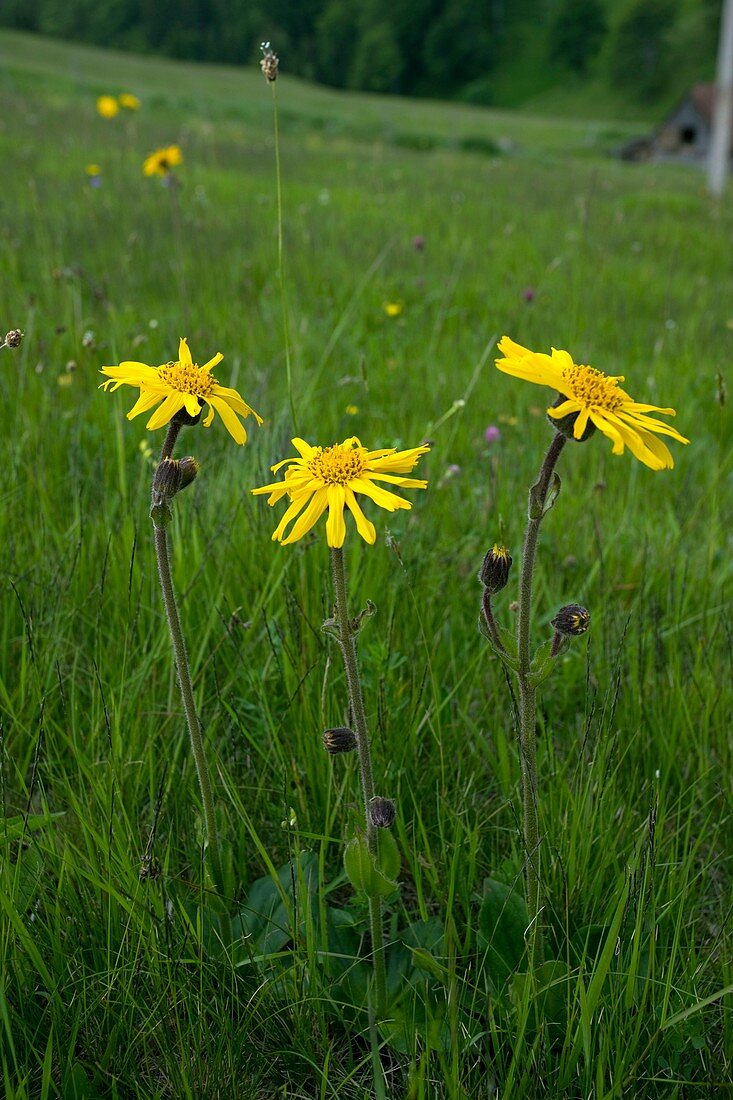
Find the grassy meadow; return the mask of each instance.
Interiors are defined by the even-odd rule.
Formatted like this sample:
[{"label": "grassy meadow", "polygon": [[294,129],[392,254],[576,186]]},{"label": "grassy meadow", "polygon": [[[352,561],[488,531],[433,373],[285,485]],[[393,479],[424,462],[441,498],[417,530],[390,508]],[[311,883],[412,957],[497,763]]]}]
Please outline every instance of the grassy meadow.
[{"label": "grassy meadow", "polygon": [[[731,876],[733,473],[729,364],[733,350],[733,207],[708,199],[701,172],[676,165],[625,165],[608,154],[644,126],[334,93],[287,78],[269,87],[258,72],[138,58],[0,32],[0,325],[26,333],[20,348],[0,350],[0,391],[7,418],[0,439],[0,1051],[6,1100],[293,1098],[520,1098],[713,1097],[731,1090]],[[478,917],[487,877],[521,886],[520,779],[511,694],[502,667],[477,629],[481,590],[476,575],[486,549],[499,539],[520,559],[528,492],[549,441],[548,392],[495,371],[495,343],[504,333],[538,351],[555,346],[625,381],[635,399],[676,408],[675,470],[653,473],[599,434],[561,455],[562,492],[542,527],[535,587],[535,639],[563,603],[578,602],[592,611],[591,631],[564,653],[540,697],[538,752],[547,942],[570,976],[538,993],[518,976],[501,983],[488,965]],[[329,758],[320,743],[323,728],[348,724],[343,668],[321,625],[333,601],[323,523],[291,547],[270,541],[283,509],[251,496],[297,436],[325,445],[357,434],[369,448],[433,444],[416,474],[430,480],[407,512],[369,511],[379,535],[370,548],[350,528],[345,545],[354,607],[377,603],[358,643],[380,793],[396,799],[400,889],[387,900],[390,988],[408,990],[379,1034],[382,1087],[365,1025],[366,907],[343,875],[343,845],[361,819],[354,757]],[[197,363],[224,352],[217,374],[266,418],[238,448],[221,425],[184,429],[179,450],[201,461],[199,478],[174,507],[173,568],[228,855],[232,913],[249,913],[239,953],[220,948],[203,864],[201,809],[153,558],[149,486],[162,436],[124,418],[136,395],[99,391],[101,365],[171,360],[186,335]],[[174,142],[184,151],[174,189],[142,174],[144,156]],[[285,316],[279,280],[273,89],[279,113]],[[140,110],[99,117],[97,95],[135,93]],[[516,575],[495,601],[497,617],[511,626]],[[102,172],[96,188],[84,170],[93,162]]]}]

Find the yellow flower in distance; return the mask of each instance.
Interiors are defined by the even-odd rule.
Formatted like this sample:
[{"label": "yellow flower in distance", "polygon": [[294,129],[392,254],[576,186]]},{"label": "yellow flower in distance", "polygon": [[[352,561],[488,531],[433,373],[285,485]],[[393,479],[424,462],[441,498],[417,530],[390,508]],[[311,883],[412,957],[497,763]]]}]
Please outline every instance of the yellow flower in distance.
[{"label": "yellow flower in distance", "polygon": [[210,407],[203,424],[209,428],[216,410],[221,417],[227,430],[238,444],[246,443],[247,434],[238,417],[253,415],[259,424],[263,423],[262,419],[242,398],[236,390],[220,386],[210,371],[224,358],[220,352],[201,367],[193,362],[186,338],[181,338],[179,346],[179,360],[166,363],[156,368],[139,362],[125,361],[116,366],[104,366],[100,372],[109,376],[109,380],[100,384],[105,390],[110,386],[112,391],[125,384],[137,387],[140,392],[138,400],[126,417],[130,419],[159,405],[145,426],[150,430],[155,430],[170,422],[182,409],[192,418],[198,416],[204,403]]},{"label": "yellow flower in distance", "polygon": [[[376,537],[374,525],[366,518],[355,496],[361,494],[389,512],[411,508],[410,502],[376,484],[381,481],[401,488],[426,488],[427,481],[400,476],[411,471],[421,456],[429,451],[428,445],[402,451],[394,448],[368,451],[356,436],[328,447],[312,446],[299,437],[291,440],[300,457],[289,458],[272,466],[273,473],[287,465],[284,480],[250,490],[255,495],[269,493],[267,504],[273,505],[287,495],[291,502],[271,538],[285,545],[297,541],[309,531],[328,508],[326,531],[328,546],[336,548],[343,546],[346,532],[344,509],[348,508],[353,515],[358,532],[367,543],[374,544]],[[295,521],[286,536],[285,531],[291,521]]]},{"label": "yellow flower in distance", "polygon": [[556,421],[577,413],[573,428],[573,437],[579,441],[591,425],[604,433],[613,442],[613,454],[622,455],[626,446],[636,458],[652,470],[671,469],[675,464],[668,448],[656,435],[665,435],[685,444],[689,441],[669,425],[647,414],[652,413],[674,416],[675,410],[636,402],[618,385],[625,380],[623,376],[609,376],[591,366],[575,364],[568,351],[553,349],[551,355],[529,351],[505,335],[497,346],[505,358],[495,360],[497,368],[503,372],[533,383],[547,386],[559,392],[566,400],[548,409],[547,414]]},{"label": "yellow flower in distance", "polygon": [[172,168],[182,163],[183,159],[181,150],[178,145],[172,145],[157,150],[146,158],[143,164],[143,171],[146,176],[158,175],[162,176],[166,176]]},{"label": "yellow flower in distance", "polygon": [[114,96],[108,95],[102,95],[97,100],[96,106],[99,114],[105,118],[113,118],[119,113],[119,105],[117,100]]},{"label": "yellow flower in distance", "polygon": [[101,167],[97,164],[91,163],[86,165],[85,170],[86,174],[92,177],[101,175]]},{"label": "yellow flower in distance", "polygon": [[129,93],[123,93],[119,95],[118,100],[119,106],[127,110],[135,111],[139,109],[141,105],[140,99],[133,94]]},{"label": "yellow flower in distance", "polygon": [[385,302],[383,305],[383,309],[388,318],[393,318],[398,317],[403,312],[404,306],[402,302]]}]

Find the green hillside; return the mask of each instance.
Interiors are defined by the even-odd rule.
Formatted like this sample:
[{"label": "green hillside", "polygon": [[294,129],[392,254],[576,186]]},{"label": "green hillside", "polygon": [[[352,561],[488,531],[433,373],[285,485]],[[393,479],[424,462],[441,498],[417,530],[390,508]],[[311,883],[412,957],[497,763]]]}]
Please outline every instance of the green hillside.
[{"label": "green hillside", "polygon": [[[649,124],[596,100],[554,89],[554,114],[327,89],[287,73],[269,86],[257,67],[166,60],[2,30],[0,45],[0,390],[6,423],[0,437],[0,1065],[6,1100],[382,1100],[620,1100],[699,1100],[728,1092],[733,1048],[730,851],[733,580],[731,377],[733,346],[733,209],[710,198],[698,167],[620,162],[613,149]],[[176,679],[150,519],[151,489],[165,430],[145,428],[154,409],[128,421],[139,387],[100,391],[101,369],[125,365],[155,383],[185,366],[180,339],[213,374],[228,397],[211,426],[184,426],[175,454],[199,461],[199,475],[174,501],[166,537],[215,805],[209,816]],[[311,445],[359,456],[353,436],[371,452],[423,450],[414,474],[385,483],[413,507],[387,511],[390,497],[359,495],[377,537],[371,545],[347,516],[348,615],[333,616],[340,582],[324,516],[289,546],[272,540],[291,498],[272,502],[249,491],[285,476],[271,467]],[[502,335],[541,353],[567,348],[581,382],[623,413],[632,397],[659,421],[615,455],[612,420],[581,444],[567,440],[545,497],[527,495],[556,433],[546,417],[554,389],[495,369]],[[377,795],[388,800],[372,855],[357,753],[326,753],[361,716],[333,633],[355,629]],[[526,527],[543,509],[530,612],[520,576]],[[246,446],[232,438],[233,389],[265,419],[246,416]],[[519,599],[537,659],[520,664]],[[502,656],[486,641],[488,580]],[[385,997],[379,990],[379,928],[386,938]],[[659,456],[668,442],[675,468],[650,469]],[[690,445],[662,435],[671,422]],[[525,828],[536,807],[537,843]],[[161,174],[143,174],[156,152]],[[542,905],[531,919],[533,881]]]}]

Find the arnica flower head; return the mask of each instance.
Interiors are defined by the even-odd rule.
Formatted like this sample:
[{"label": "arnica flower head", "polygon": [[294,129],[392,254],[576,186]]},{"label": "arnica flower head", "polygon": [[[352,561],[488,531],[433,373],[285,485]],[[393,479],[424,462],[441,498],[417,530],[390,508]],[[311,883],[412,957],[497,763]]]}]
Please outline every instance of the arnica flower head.
[{"label": "arnica flower head", "polygon": [[403,311],[404,307],[403,303],[396,301],[390,301],[383,304],[383,309],[388,318],[395,318],[400,316]]},{"label": "arnica flower head", "polygon": [[173,167],[181,164],[183,160],[181,148],[177,145],[171,145],[157,150],[146,158],[143,164],[143,173],[147,176],[157,175],[162,176],[167,176]]},{"label": "arnica flower head", "polygon": [[626,446],[636,458],[652,470],[671,469],[675,464],[668,448],[656,435],[665,435],[685,444],[689,441],[669,425],[647,414],[652,413],[674,416],[676,410],[635,402],[618,384],[624,381],[623,376],[609,376],[590,366],[575,364],[568,351],[553,349],[551,355],[529,351],[504,335],[498,346],[505,358],[495,360],[498,369],[521,379],[552,388],[566,398],[547,410],[548,416],[557,422],[573,416],[572,435],[577,441],[587,437],[588,430],[598,428],[613,442],[613,454],[622,454]]},{"label": "arnica flower head", "polygon": [[126,110],[135,111],[139,109],[141,105],[141,102],[139,98],[133,94],[129,93],[121,93],[118,98],[118,102],[121,107]]},{"label": "arnica flower head", "polygon": [[262,419],[242,398],[236,390],[220,386],[210,370],[224,358],[219,352],[202,367],[194,363],[186,339],[182,338],[179,345],[179,359],[154,367],[134,361],[125,361],[116,366],[104,366],[100,372],[109,376],[109,380],[101,384],[101,388],[114,390],[125,384],[137,387],[140,391],[138,399],[126,417],[130,419],[159,405],[145,426],[151,431],[161,427],[183,411],[191,418],[188,423],[196,423],[204,403],[210,407],[203,424],[209,427],[217,411],[230,434],[238,444],[245,444],[248,434],[238,418],[253,415],[259,424],[263,423]]},{"label": "arnica flower head", "polygon": [[[370,451],[365,448],[357,437],[350,437],[342,443],[327,447],[313,446],[298,437],[291,440],[300,457],[287,459],[272,466],[272,472],[287,466],[283,480],[251,490],[254,495],[269,493],[268,504],[273,505],[287,495],[291,502],[271,538],[285,544],[293,543],[303,537],[328,508],[326,531],[328,546],[336,548],[343,546],[346,532],[344,509],[348,508],[353,515],[358,532],[367,543],[374,544],[376,540],[376,528],[365,516],[355,494],[363,495],[387,511],[412,508],[410,502],[376,484],[381,481],[401,488],[426,488],[428,482],[401,476],[412,470],[421,456],[429,451],[428,445],[401,451],[392,448]],[[292,521],[292,526],[286,535],[286,529]]]},{"label": "arnica flower head", "polygon": [[119,105],[117,100],[114,96],[108,95],[102,95],[97,100],[96,106],[99,114],[105,118],[113,118],[119,113]]}]

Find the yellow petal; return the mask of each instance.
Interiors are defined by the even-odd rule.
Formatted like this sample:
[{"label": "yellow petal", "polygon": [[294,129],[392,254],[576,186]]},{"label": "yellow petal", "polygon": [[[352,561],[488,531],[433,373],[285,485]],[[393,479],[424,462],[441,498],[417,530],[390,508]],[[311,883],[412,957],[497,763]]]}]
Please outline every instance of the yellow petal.
[{"label": "yellow petal", "polygon": [[290,522],[297,516],[309,500],[308,494],[303,494],[294,499],[286,511],[272,536],[273,541],[284,541],[283,537],[285,529]]},{"label": "yellow petal", "polygon": [[319,489],[312,497],[308,505],[295,522],[287,538],[283,539],[283,545],[292,543],[300,539],[313,527],[325,510],[328,504],[328,495],[326,489]]},{"label": "yellow petal", "polygon": [[358,532],[361,536],[368,544],[373,545],[376,540],[376,531],[374,526],[365,516],[352,491],[347,486],[345,494],[345,501],[355,519]]},{"label": "yellow petal", "polygon": [[200,369],[205,370],[210,370],[220,362],[224,357],[222,353],[216,353],[216,355],[210,359],[207,363],[203,365]]},{"label": "yellow petal", "polygon": [[193,363],[192,357],[188,346],[186,338],[180,338],[179,345],[179,360],[181,364],[191,366]]},{"label": "yellow petal", "polygon": [[375,484],[359,478],[354,478],[349,481],[349,488],[370,498],[379,506],[390,512],[400,509],[407,509],[411,508],[410,502],[396,495],[381,488]]},{"label": "yellow petal", "polygon": [[342,546],[345,538],[346,528],[344,517],[345,491],[344,487],[340,485],[329,485],[327,488],[329,512],[326,529],[328,546],[338,548]]},{"label": "yellow petal", "polygon": [[127,418],[130,420],[141,413],[145,412],[161,400],[161,394],[145,390],[141,390],[138,399],[133,407],[127,414]]},{"label": "yellow petal", "polygon": [[168,423],[172,418],[184,405],[184,395],[180,393],[171,393],[162,403],[147,423],[146,427],[150,430],[154,430]]},{"label": "yellow petal", "polygon": [[246,431],[234,412],[224,400],[211,394],[207,399],[209,404],[217,410],[230,434],[238,444],[242,445],[246,442],[247,436]]}]

